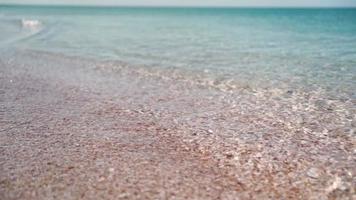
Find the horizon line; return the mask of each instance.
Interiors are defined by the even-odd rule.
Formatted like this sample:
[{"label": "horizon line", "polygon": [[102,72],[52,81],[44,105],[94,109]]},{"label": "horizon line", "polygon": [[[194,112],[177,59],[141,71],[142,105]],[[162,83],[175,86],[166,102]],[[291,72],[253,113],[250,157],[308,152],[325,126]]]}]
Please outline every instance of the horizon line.
[{"label": "horizon line", "polygon": [[89,5],[79,4],[32,4],[12,3],[0,3],[0,6],[22,6],[37,7],[35,6],[42,7],[62,7],[86,7],[117,8],[253,8],[251,9],[257,8],[255,9],[262,8],[267,8],[274,9],[272,8],[287,9],[355,9],[356,7],[356,6],[351,6],[347,7],[343,6],[244,6],[214,5],[205,5],[207,6],[199,5],[117,5],[111,4],[103,5],[87,4]]}]

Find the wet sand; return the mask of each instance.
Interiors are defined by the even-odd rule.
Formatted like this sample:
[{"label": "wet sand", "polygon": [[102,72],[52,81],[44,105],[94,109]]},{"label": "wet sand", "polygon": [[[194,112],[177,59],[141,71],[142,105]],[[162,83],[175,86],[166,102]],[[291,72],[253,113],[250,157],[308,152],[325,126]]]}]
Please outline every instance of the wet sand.
[{"label": "wet sand", "polygon": [[183,82],[145,77],[135,72],[112,68],[108,69],[97,63],[78,59],[42,54],[16,52],[0,58],[0,199],[283,199],[355,199],[355,163],[354,102],[323,101],[315,96],[296,91],[283,93],[279,91],[245,91],[224,92]]}]

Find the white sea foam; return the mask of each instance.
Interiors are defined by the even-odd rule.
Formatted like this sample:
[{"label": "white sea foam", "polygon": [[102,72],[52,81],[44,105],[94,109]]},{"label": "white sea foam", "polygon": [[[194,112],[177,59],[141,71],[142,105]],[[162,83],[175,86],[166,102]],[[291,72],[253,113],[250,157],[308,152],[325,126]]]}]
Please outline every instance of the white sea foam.
[{"label": "white sea foam", "polygon": [[43,24],[38,20],[32,20],[22,19],[21,22],[23,28],[29,28],[34,29],[38,28]]}]

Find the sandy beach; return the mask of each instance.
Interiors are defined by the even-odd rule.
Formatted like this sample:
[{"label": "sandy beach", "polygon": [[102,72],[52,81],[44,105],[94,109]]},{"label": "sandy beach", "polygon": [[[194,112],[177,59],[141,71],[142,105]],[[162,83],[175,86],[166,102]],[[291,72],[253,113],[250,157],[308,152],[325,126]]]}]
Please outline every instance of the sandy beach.
[{"label": "sandy beach", "polygon": [[[209,199],[355,199],[355,137],[343,129],[347,113],[338,112],[338,104],[319,103],[310,96],[303,99],[293,99],[293,94],[268,94],[263,96],[257,92],[239,91],[228,93],[201,87],[183,82],[140,76],[134,71],[101,69],[102,64],[74,58],[24,52],[14,52],[1,58],[0,65],[0,199]],[[320,107],[303,108],[303,101],[313,102]],[[272,100],[278,97],[282,105],[274,105]],[[35,64],[27,65],[26,59],[37,60]],[[305,117],[297,120],[296,115]],[[299,104],[289,104],[297,100]],[[297,109],[292,105],[301,105]]]},{"label": "sandy beach", "polygon": [[290,199],[311,200],[352,200],[356,199],[356,16],[355,3],[335,0],[315,1],[262,0],[244,1],[192,0],[188,1],[136,0],[124,1],[100,0],[0,0],[0,200],[103,199],[119,199],[280,200]]}]

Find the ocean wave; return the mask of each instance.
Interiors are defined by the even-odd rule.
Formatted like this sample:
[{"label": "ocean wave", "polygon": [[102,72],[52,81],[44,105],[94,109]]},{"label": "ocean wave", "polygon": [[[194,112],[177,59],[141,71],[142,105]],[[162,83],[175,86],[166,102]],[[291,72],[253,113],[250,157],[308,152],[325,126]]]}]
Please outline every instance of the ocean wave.
[{"label": "ocean wave", "polygon": [[1,47],[17,43],[23,41],[43,31],[43,23],[38,20],[19,19],[17,18],[7,17],[1,18],[1,15],[0,17],[0,30],[2,30],[0,34],[0,45]]},{"label": "ocean wave", "polygon": [[41,27],[42,26],[42,22],[38,20],[34,20],[22,19],[21,22],[22,27],[24,28],[37,29]]}]

